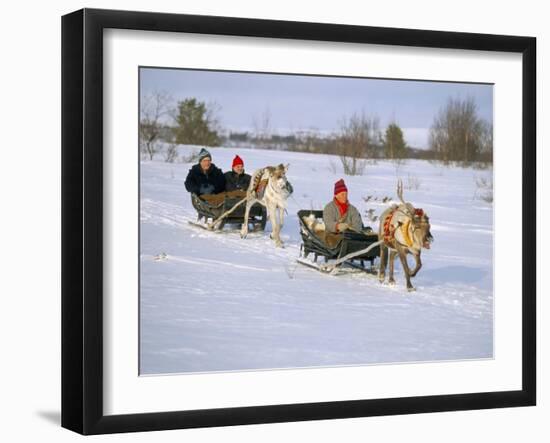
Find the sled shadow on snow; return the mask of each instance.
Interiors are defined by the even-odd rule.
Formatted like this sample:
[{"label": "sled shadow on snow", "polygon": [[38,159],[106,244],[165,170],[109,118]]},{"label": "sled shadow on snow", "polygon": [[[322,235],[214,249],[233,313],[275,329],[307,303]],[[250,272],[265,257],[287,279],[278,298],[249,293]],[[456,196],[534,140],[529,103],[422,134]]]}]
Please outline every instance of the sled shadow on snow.
[{"label": "sled shadow on snow", "polygon": [[434,269],[426,270],[422,277],[423,277],[423,286],[431,286],[446,283],[453,283],[472,284],[479,283],[487,277],[488,272],[485,270],[473,267],[454,265],[456,266],[446,266]]}]

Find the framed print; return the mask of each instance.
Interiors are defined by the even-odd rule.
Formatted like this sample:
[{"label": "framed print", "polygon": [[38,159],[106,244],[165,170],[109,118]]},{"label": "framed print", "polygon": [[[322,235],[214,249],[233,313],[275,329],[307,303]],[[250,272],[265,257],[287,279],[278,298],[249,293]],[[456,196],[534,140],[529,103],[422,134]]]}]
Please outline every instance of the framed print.
[{"label": "framed print", "polygon": [[62,17],[62,225],[62,426],[83,434],[94,434],[535,405],[536,398],[536,278],[535,76],[536,43],[535,38],[218,17],[83,9]]}]

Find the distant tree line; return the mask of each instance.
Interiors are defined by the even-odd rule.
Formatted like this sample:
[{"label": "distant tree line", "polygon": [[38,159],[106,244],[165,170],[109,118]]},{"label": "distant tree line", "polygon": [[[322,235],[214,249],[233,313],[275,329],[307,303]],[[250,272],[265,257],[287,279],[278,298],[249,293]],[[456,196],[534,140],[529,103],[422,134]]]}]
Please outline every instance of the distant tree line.
[{"label": "distant tree line", "polygon": [[321,134],[318,130],[299,131],[284,136],[273,133],[269,108],[253,119],[251,132],[224,132],[217,117],[219,110],[214,103],[207,104],[192,96],[176,102],[166,93],[156,92],[143,97],[140,108],[139,140],[141,152],[151,160],[159,151],[162,144],[168,145],[164,153],[166,161],[174,161],[177,157],[177,144],[186,144],[206,146],[235,145],[245,147],[259,147],[263,149],[283,150],[338,155],[346,174],[353,175],[362,173],[366,163],[378,159],[393,159],[398,160],[414,158],[464,164],[475,162],[492,163],[493,142],[492,125],[478,116],[476,102],[471,97],[464,100],[450,98],[437,114],[430,129],[428,149],[420,149],[408,146],[403,131],[397,122],[393,120],[384,130],[380,126],[380,119],[375,115],[367,115],[363,111],[341,119],[337,129],[332,134]]}]

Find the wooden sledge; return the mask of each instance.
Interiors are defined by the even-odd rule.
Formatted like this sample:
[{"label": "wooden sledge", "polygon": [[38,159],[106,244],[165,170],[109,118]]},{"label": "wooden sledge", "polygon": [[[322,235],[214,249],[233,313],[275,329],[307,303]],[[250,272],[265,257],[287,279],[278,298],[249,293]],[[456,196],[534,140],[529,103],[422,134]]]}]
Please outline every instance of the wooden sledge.
[{"label": "wooden sledge", "polygon": [[[245,205],[243,204],[246,197],[246,191],[234,191],[211,195],[205,195],[199,196],[195,194],[191,194],[192,205],[197,212],[197,222],[188,221],[190,224],[208,230],[212,230],[221,231],[226,224],[232,224],[241,226],[243,222]],[[264,230],[267,220],[267,213],[265,208],[261,204],[256,204],[251,207],[248,219],[248,223],[252,225],[254,231]]]},{"label": "wooden sledge", "polygon": [[[323,214],[321,210],[299,210],[298,215],[302,240],[300,248],[300,256],[297,262],[304,265],[325,273],[337,274],[346,267],[372,275],[376,275],[377,271],[374,266],[375,259],[380,256],[380,251],[378,235],[369,227],[363,228],[362,232],[351,232],[347,231],[341,234],[330,234],[321,229],[316,229],[314,225],[325,225],[321,222]],[[318,257],[324,258],[324,263],[318,263]],[[311,223],[312,217],[319,223]],[[328,261],[334,261],[333,265]],[[346,259],[347,255],[351,258]]]}]

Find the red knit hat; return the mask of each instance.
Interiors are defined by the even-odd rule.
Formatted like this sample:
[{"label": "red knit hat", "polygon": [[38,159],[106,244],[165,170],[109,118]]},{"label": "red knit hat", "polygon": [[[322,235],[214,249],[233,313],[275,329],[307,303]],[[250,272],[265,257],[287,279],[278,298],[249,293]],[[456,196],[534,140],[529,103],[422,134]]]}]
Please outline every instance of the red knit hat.
[{"label": "red knit hat", "polygon": [[244,163],[242,159],[241,159],[237,154],[233,160],[232,164],[232,168],[233,168],[238,165],[244,165]]},{"label": "red knit hat", "polygon": [[334,190],[334,194],[335,196],[340,193],[343,192],[348,192],[348,190],[343,179],[341,179],[335,183]]}]

